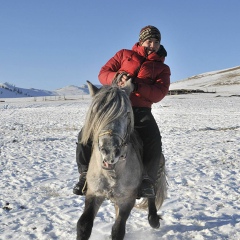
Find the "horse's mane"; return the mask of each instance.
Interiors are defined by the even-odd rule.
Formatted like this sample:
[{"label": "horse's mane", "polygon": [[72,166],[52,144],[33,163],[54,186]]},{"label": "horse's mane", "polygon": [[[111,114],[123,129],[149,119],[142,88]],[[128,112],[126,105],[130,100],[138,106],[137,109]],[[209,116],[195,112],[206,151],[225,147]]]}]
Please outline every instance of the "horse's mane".
[{"label": "horse's mane", "polygon": [[103,86],[94,97],[87,113],[83,129],[81,142],[85,145],[90,137],[93,141],[97,141],[98,136],[101,130],[107,125],[124,114],[129,111],[131,121],[131,125],[129,128],[129,134],[131,134],[134,128],[133,114],[131,104],[128,96],[125,91],[116,86]]}]

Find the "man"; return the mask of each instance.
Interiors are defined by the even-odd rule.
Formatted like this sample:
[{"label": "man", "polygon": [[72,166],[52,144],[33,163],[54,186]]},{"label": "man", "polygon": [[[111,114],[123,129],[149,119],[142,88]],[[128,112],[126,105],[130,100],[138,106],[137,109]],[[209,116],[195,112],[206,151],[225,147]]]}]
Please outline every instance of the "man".
[{"label": "man", "polygon": [[[131,93],[130,98],[133,109],[135,130],[139,133],[143,143],[143,159],[144,171],[140,194],[141,197],[151,198],[155,197],[155,183],[157,179],[157,175],[160,164],[160,159],[162,151],[161,135],[156,122],[151,112],[151,108],[152,104],[161,101],[168,93],[170,82],[170,68],[164,63],[167,52],[161,44],[161,35],[159,30],[153,26],[149,25],[141,29],[139,36],[139,41],[133,46],[132,50],[123,49],[119,51],[102,67],[98,76],[100,81],[104,85],[111,85],[115,81],[119,87],[123,87],[127,81],[131,81],[134,86],[134,91]],[[86,178],[86,174],[91,155],[91,139],[86,146],[78,143],[77,148],[77,160],[79,171],[81,175],[79,181],[74,188],[73,192],[78,195],[84,194],[84,189]],[[79,141],[81,138],[81,131],[79,135]]]}]

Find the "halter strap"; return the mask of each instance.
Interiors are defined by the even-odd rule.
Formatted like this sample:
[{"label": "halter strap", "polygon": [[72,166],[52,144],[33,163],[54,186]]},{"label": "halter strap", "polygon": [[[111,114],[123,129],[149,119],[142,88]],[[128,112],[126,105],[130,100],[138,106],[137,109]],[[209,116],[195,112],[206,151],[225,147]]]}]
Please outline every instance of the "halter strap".
[{"label": "halter strap", "polygon": [[126,145],[129,140],[129,130],[131,122],[131,120],[129,116],[130,116],[129,111],[128,113],[128,124],[126,133],[124,137],[121,136],[117,133],[113,132],[113,130],[111,129],[105,130],[107,131],[100,133],[98,136],[98,140],[99,138],[100,137],[106,135],[112,136],[114,135],[121,139],[122,142],[120,146],[122,147],[122,146]]},{"label": "halter strap", "polygon": [[122,142],[121,146],[125,144],[126,143],[124,138],[122,138],[119,134],[112,132],[114,131],[110,129],[106,131],[100,134],[99,133],[99,137],[106,135],[110,135],[110,136],[114,135],[118,137],[122,140]]}]

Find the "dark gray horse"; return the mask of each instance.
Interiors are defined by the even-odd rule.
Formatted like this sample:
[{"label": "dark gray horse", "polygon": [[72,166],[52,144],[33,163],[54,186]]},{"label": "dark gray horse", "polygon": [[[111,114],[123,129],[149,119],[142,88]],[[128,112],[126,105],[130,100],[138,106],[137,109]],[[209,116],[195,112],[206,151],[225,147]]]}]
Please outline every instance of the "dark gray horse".
[{"label": "dark gray horse", "polygon": [[[92,103],[87,114],[83,130],[82,143],[86,143],[90,137],[93,141],[93,149],[88,171],[87,176],[87,188],[84,211],[77,223],[77,240],[86,240],[90,238],[94,219],[101,205],[105,199],[109,199],[114,203],[116,215],[115,223],[112,228],[111,238],[114,240],[120,240],[124,239],[126,222],[133,207],[134,207],[138,192],[142,179],[143,168],[141,158],[141,142],[134,130],[133,114],[131,104],[128,95],[131,92],[130,85],[122,89],[115,86],[104,86],[99,90],[88,81],[88,86],[93,99]],[[159,177],[156,186],[157,191],[156,198],[145,199],[140,203],[139,207],[146,209],[148,208],[148,220],[150,225],[154,228],[160,227],[160,218],[157,212],[161,206],[166,196],[166,185],[165,170],[164,165],[159,170]]]}]

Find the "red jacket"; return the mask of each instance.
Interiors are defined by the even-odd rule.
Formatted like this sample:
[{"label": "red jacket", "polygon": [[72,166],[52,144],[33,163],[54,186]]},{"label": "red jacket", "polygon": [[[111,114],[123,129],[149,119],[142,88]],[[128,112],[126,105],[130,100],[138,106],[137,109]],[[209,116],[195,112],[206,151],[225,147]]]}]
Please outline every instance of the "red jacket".
[{"label": "red jacket", "polygon": [[124,71],[130,74],[133,79],[133,81],[137,83],[138,87],[136,92],[131,93],[130,98],[133,107],[147,107],[151,108],[151,104],[161,101],[167,94],[169,89],[170,81],[170,69],[165,63],[164,65],[165,56],[161,56],[154,52],[149,55],[145,58],[145,47],[141,46],[137,43],[136,43],[131,50],[123,49],[119,51],[102,67],[98,76],[100,81],[104,85],[111,85],[113,80],[116,73]]}]

